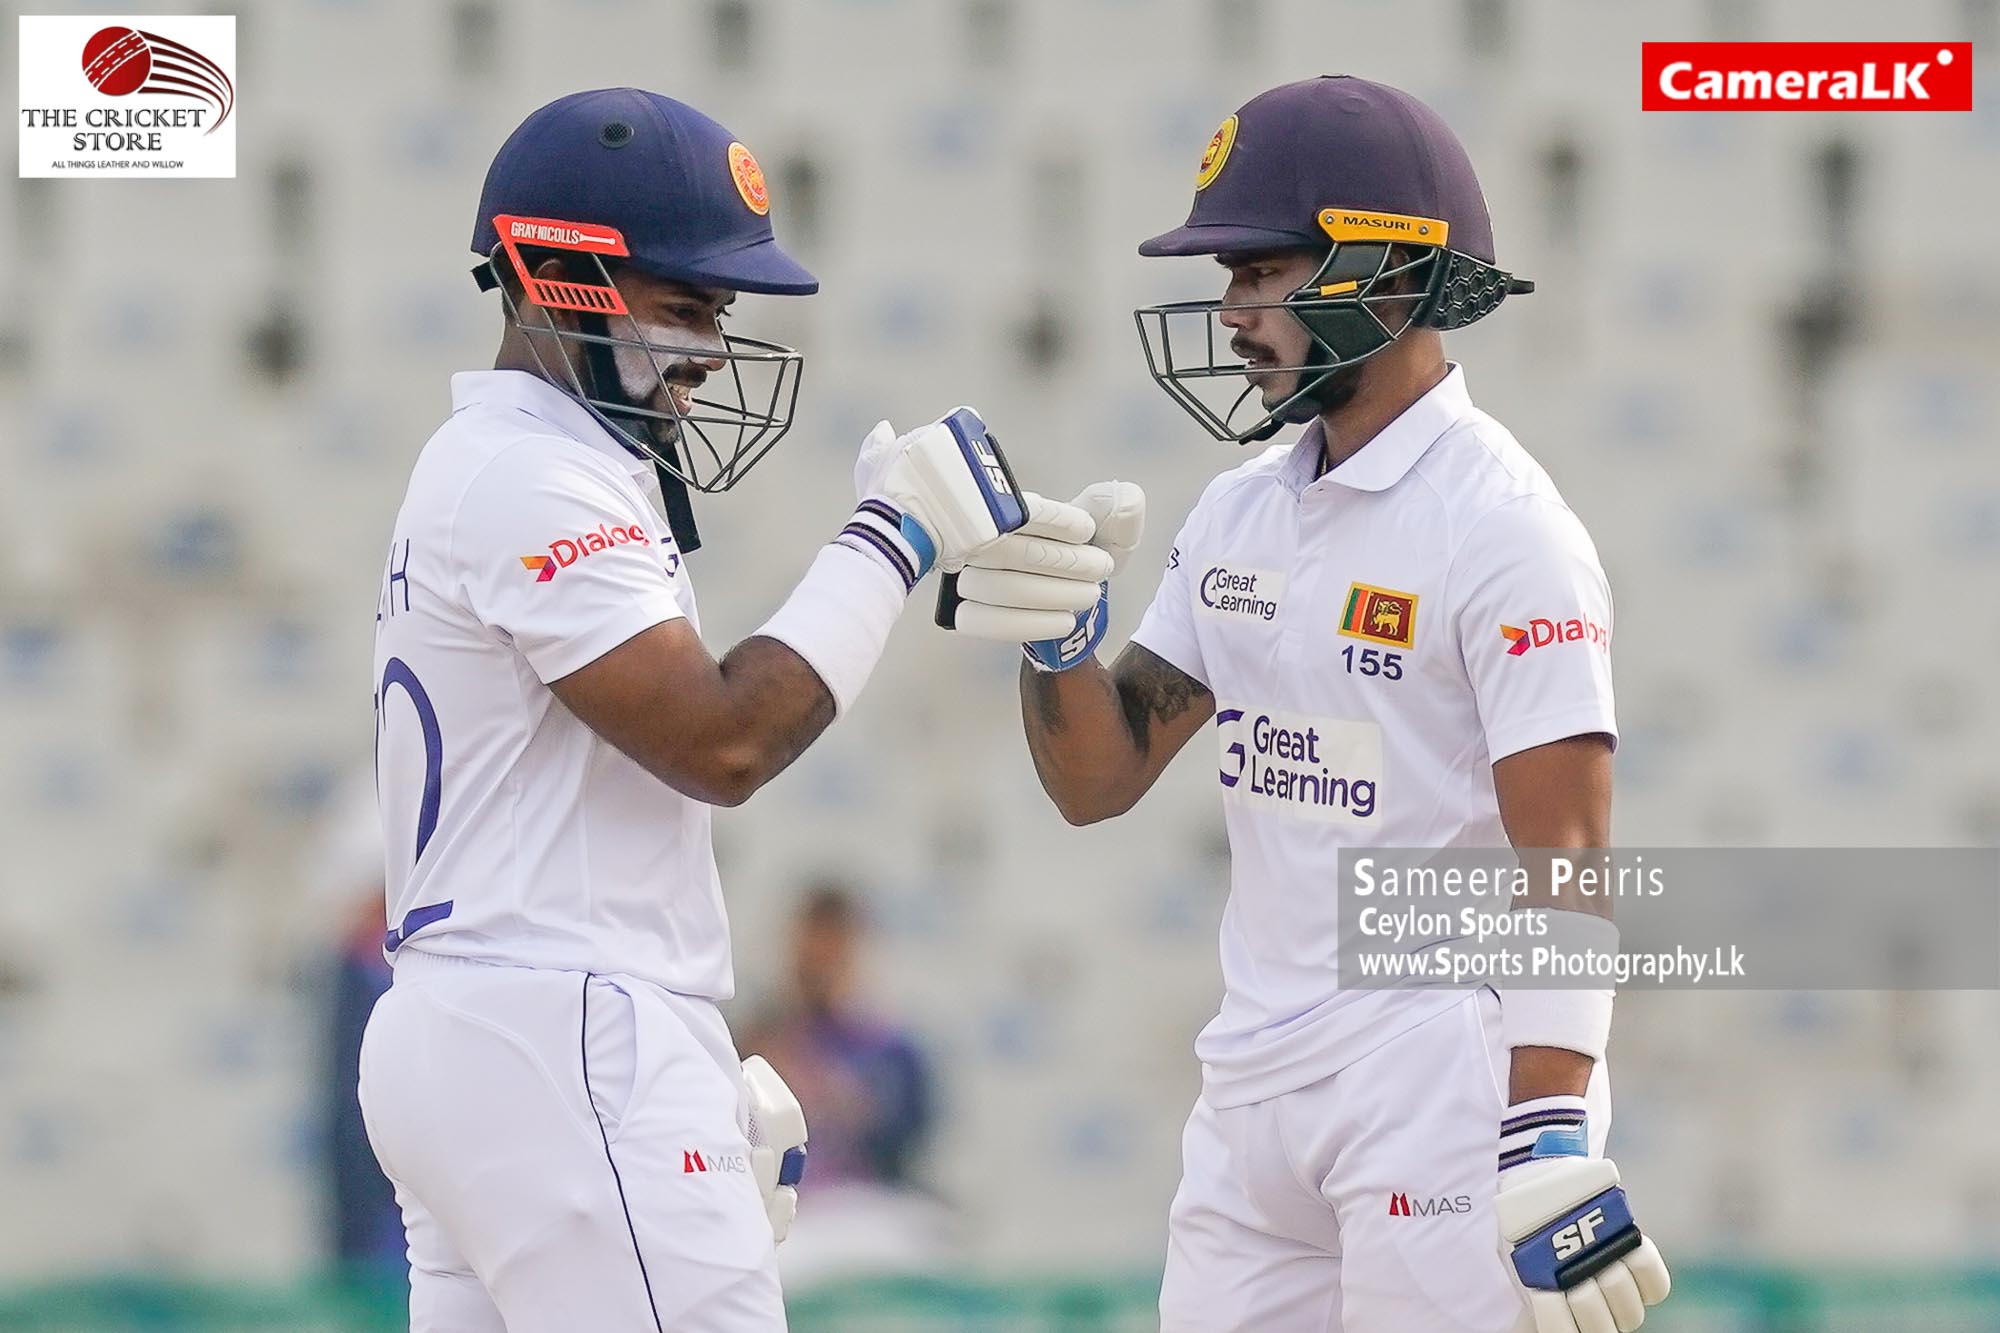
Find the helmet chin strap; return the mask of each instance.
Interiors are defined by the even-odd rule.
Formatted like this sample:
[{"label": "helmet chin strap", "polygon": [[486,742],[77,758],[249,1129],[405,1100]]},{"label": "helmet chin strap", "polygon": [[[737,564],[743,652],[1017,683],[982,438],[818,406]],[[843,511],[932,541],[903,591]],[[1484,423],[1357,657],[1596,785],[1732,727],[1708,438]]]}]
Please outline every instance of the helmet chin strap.
[{"label": "helmet chin strap", "polygon": [[1320,372],[1309,385],[1296,391],[1277,409],[1273,411],[1267,424],[1244,437],[1246,442],[1261,443],[1268,440],[1286,426],[1307,424],[1325,408],[1322,393],[1340,366],[1335,366]]},{"label": "helmet chin strap", "polygon": [[[654,469],[660,486],[667,523],[675,543],[684,554],[699,550],[701,542],[686,484],[655,458]],[[585,344],[585,369],[589,379],[588,392],[591,397],[630,404],[618,375],[611,348],[605,342],[593,341]],[[601,314],[579,312],[579,322],[586,332],[597,338],[609,337],[608,320]]]}]

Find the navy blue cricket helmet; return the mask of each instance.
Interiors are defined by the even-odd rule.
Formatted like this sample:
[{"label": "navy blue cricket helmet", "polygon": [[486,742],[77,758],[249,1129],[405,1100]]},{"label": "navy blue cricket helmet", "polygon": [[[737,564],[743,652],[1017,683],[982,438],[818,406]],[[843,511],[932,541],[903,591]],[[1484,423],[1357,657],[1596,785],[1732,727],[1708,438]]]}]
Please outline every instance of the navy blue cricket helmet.
[{"label": "navy blue cricket helmet", "polygon": [[[1246,387],[1225,412],[1215,410],[1193,392],[1190,383],[1244,375],[1245,366],[1216,360],[1218,300],[1148,306],[1135,312],[1150,371],[1157,382],[1217,438],[1242,442],[1267,439],[1286,423],[1306,421],[1319,412],[1319,395],[1336,373],[1378,354],[1410,327],[1459,328],[1489,314],[1508,295],[1530,292],[1534,284],[1497,268],[1486,202],[1463,146],[1437,113],[1406,91],[1352,76],[1334,74],[1287,84],[1258,95],[1225,120],[1210,141],[1197,172],[1195,199],[1185,224],[1141,243],[1143,256],[1180,256],[1313,249],[1325,255],[1309,282],[1276,303],[1302,323],[1313,342],[1296,389],[1247,424],[1234,422],[1255,387]],[[1201,352],[1182,361],[1174,354],[1174,329],[1188,329]]]},{"label": "navy blue cricket helmet", "polygon": [[[648,332],[627,307],[612,277],[617,266],[701,288],[776,295],[816,293],[819,281],[778,245],[770,222],[770,190],[755,156],[721,124],[682,102],[641,89],[617,88],[574,93],[535,110],[505,141],[488,169],[470,243],[483,262],[473,271],[483,289],[499,288],[510,319],[522,331],[548,379],[580,401],[634,450],[653,458],[668,478],[696,491],[725,491],[768,451],[791,425],[804,357],[791,347],[716,330]],[[541,278],[533,271],[553,254],[564,262],[562,279]]]}]

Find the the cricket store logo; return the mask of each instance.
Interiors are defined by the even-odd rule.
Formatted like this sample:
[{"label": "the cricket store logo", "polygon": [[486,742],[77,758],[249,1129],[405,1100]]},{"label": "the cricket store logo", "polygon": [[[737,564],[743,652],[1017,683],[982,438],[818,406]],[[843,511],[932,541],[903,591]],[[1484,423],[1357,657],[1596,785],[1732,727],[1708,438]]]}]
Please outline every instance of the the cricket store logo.
[{"label": "the cricket store logo", "polygon": [[741,1153],[729,1153],[691,1149],[683,1149],[683,1174],[730,1173],[743,1173],[749,1169],[746,1155]]},{"label": "the cricket store logo", "polygon": [[1419,1197],[1413,1200],[1407,1193],[1395,1192],[1390,1195],[1388,1215],[1392,1217],[1431,1217],[1445,1215],[1469,1214],[1472,1210],[1472,1199],[1466,1195],[1453,1196]]},{"label": "the cricket store logo", "polygon": [[1197,610],[1203,615],[1216,618],[1248,618],[1272,621],[1278,612],[1286,577],[1282,572],[1235,566],[1211,566],[1201,575],[1196,588]]},{"label": "the cricket store logo", "polygon": [[1382,764],[1381,732],[1376,724],[1225,706],[1216,715],[1220,755],[1220,780],[1225,801],[1243,802],[1310,819],[1354,824],[1367,822],[1375,815]]},{"label": "the cricket store logo", "polygon": [[629,527],[600,525],[595,531],[571,537],[559,538],[549,543],[548,554],[527,555],[519,557],[522,566],[536,575],[535,582],[548,582],[554,579],[559,569],[566,568],[594,553],[620,545],[635,544],[648,545],[652,540],[644,528],[636,524]]},{"label": "the cricket store logo", "polygon": [[19,173],[22,177],[115,176],[233,177],[236,173],[236,33],[234,16],[23,16],[19,19]]},{"label": "the cricket store logo", "polygon": [[1608,654],[1612,631],[1588,617],[1561,619],[1531,618],[1525,628],[1503,623],[1499,627],[1502,638],[1508,642],[1507,655],[1520,657],[1532,649],[1567,643],[1588,643]]},{"label": "the cricket store logo", "polygon": [[1866,110],[1921,111],[1972,111],[1972,45],[1968,42],[1646,42],[1642,54],[1642,109],[1649,111],[1843,111]]}]

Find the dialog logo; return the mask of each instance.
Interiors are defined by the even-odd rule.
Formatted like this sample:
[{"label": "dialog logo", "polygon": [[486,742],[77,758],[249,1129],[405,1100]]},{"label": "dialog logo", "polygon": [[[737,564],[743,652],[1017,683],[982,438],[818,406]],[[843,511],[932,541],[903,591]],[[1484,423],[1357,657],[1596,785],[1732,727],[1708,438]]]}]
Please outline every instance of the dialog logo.
[{"label": "dialog logo", "polygon": [[1510,644],[1506,651],[1508,655],[1518,657],[1525,655],[1532,649],[1567,643],[1587,643],[1608,654],[1611,630],[1587,616],[1557,620],[1539,617],[1528,620],[1526,628],[1503,623],[1499,626],[1501,637]]},{"label": "dialog logo", "polygon": [[235,20],[233,16],[29,16],[20,17],[19,173],[23,177],[234,176],[237,120]]},{"label": "dialog logo", "polygon": [[600,524],[596,530],[573,537],[561,537],[549,543],[547,554],[524,555],[518,558],[524,568],[535,575],[535,582],[542,583],[552,581],[560,569],[566,568],[591,555],[615,546],[632,544],[649,545],[652,539],[644,528],[636,523],[630,526]]}]

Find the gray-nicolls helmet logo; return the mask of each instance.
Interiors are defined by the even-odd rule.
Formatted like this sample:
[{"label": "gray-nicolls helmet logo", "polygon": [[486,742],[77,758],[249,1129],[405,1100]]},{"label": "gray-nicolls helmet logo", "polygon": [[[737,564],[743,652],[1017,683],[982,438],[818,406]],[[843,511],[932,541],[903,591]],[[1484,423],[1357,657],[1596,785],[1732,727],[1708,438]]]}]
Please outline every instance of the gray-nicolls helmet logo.
[{"label": "gray-nicolls helmet logo", "polygon": [[[652,325],[627,307],[614,276],[619,267],[704,289],[770,295],[809,295],[818,281],[778,246],[771,226],[769,191],[754,156],[721,125],[684,103],[635,88],[616,88],[573,94],[531,113],[502,146],[487,174],[470,247],[481,259],[473,273],[482,289],[499,289],[509,322],[521,331],[544,377],[575,399],[632,452],[655,462],[673,531],[683,551],[699,547],[687,493],[727,491],[770,451],[792,424],[804,358],[790,346],[735,334],[718,317],[711,332]],[[562,277],[537,276],[551,256],[561,261]]]}]

